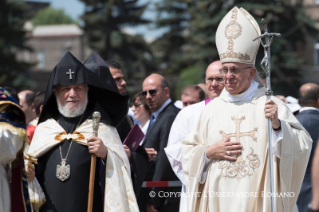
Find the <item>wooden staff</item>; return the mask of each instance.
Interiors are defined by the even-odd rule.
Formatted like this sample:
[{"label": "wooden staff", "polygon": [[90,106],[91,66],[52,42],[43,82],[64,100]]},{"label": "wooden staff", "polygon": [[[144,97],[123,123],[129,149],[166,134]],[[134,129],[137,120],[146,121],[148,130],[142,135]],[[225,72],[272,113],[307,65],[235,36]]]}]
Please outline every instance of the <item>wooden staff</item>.
[{"label": "wooden staff", "polygon": [[[95,154],[91,154],[91,162],[90,173],[89,188],[88,199],[88,203],[87,212],[92,212],[93,204],[94,186],[95,177],[96,163],[96,156]],[[100,113],[96,111],[92,114],[93,122],[93,136],[97,137],[98,135],[99,121],[101,117]]]}]

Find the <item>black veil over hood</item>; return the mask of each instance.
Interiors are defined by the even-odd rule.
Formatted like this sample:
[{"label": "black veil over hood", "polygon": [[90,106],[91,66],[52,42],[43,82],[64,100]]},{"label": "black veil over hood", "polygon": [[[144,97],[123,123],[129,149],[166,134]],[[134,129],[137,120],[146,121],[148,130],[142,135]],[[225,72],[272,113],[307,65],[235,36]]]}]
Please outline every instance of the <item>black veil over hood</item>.
[{"label": "black veil over hood", "polygon": [[100,76],[103,80],[110,84],[117,87],[117,86],[110,72],[109,68],[106,63],[100,56],[100,55],[95,52],[93,52],[93,53],[83,64],[86,68]]},{"label": "black veil over hood", "polygon": [[58,85],[68,85],[87,84],[89,88],[88,95],[88,107],[94,105],[94,107],[103,108],[104,111],[100,111],[102,116],[101,119],[108,118],[107,123],[114,126],[117,126],[127,114],[127,108],[128,96],[120,94],[111,74],[109,73],[108,80],[107,82],[96,74],[89,70],[68,51],[61,60],[55,67],[52,72],[47,87],[43,105],[43,109],[39,118],[39,123],[43,122],[59,113],[57,106],[56,98],[53,93],[53,88]]}]

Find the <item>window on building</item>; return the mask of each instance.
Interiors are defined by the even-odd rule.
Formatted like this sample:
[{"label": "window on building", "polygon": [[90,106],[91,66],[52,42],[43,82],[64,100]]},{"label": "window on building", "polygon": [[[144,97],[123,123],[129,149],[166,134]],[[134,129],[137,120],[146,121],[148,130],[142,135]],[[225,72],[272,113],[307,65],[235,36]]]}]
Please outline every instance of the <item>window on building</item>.
[{"label": "window on building", "polygon": [[319,66],[319,43],[315,43],[314,46],[314,64],[315,66]]},{"label": "window on building", "polygon": [[45,51],[43,50],[38,50],[37,53],[37,59],[38,65],[37,63],[37,68],[43,68],[45,65]]}]

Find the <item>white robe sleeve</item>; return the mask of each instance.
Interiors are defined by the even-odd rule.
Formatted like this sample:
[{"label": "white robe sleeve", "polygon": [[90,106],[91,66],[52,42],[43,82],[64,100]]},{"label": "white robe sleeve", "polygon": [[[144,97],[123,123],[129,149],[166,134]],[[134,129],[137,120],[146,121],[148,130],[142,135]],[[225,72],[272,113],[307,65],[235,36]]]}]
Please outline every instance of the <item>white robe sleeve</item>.
[{"label": "white robe sleeve", "polygon": [[5,126],[1,127],[0,130],[0,163],[5,164],[7,164],[11,162],[15,159],[17,154],[23,146],[24,142],[25,141],[20,138],[19,139],[18,132],[11,129]]},{"label": "white robe sleeve", "polygon": [[165,148],[164,149],[172,168],[174,172],[181,182],[185,185],[185,181],[182,168],[182,167],[181,144],[183,140],[188,134],[188,130],[187,121],[184,116],[184,111],[181,111],[177,116],[174,121],[171,128],[168,141],[167,147]]},{"label": "white robe sleeve", "polygon": [[2,123],[0,126],[0,211],[6,212],[10,212],[11,211],[10,206],[10,193],[9,180],[5,166],[9,163],[15,160],[17,154],[23,146],[24,140],[19,137],[18,132],[12,129],[11,130],[11,125],[6,123]]},{"label": "white robe sleeve", "polygon": [[281,148],[282,144],[283,132],[281,131],[278,133],[276,133],[273,129],[272,132],[272,146],[273,154],[275,154],[279,159],[281,156]]}]

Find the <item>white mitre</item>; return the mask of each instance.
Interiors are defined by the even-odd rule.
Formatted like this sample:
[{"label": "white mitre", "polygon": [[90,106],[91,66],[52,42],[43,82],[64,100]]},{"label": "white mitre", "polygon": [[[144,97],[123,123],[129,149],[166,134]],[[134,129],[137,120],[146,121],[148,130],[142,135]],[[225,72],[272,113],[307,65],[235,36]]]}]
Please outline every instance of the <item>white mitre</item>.
[{"label": "white mitre", "polygon": [[235,7],[227,13],[219,25],[216,34],[216,44],[220,58],[221,63],[230,62],[236,62],[254,65],[256,57],[260,43],[259,39],[253,40],[257,37],[261,35],[260,29],[255,19],[244,9]]}]

